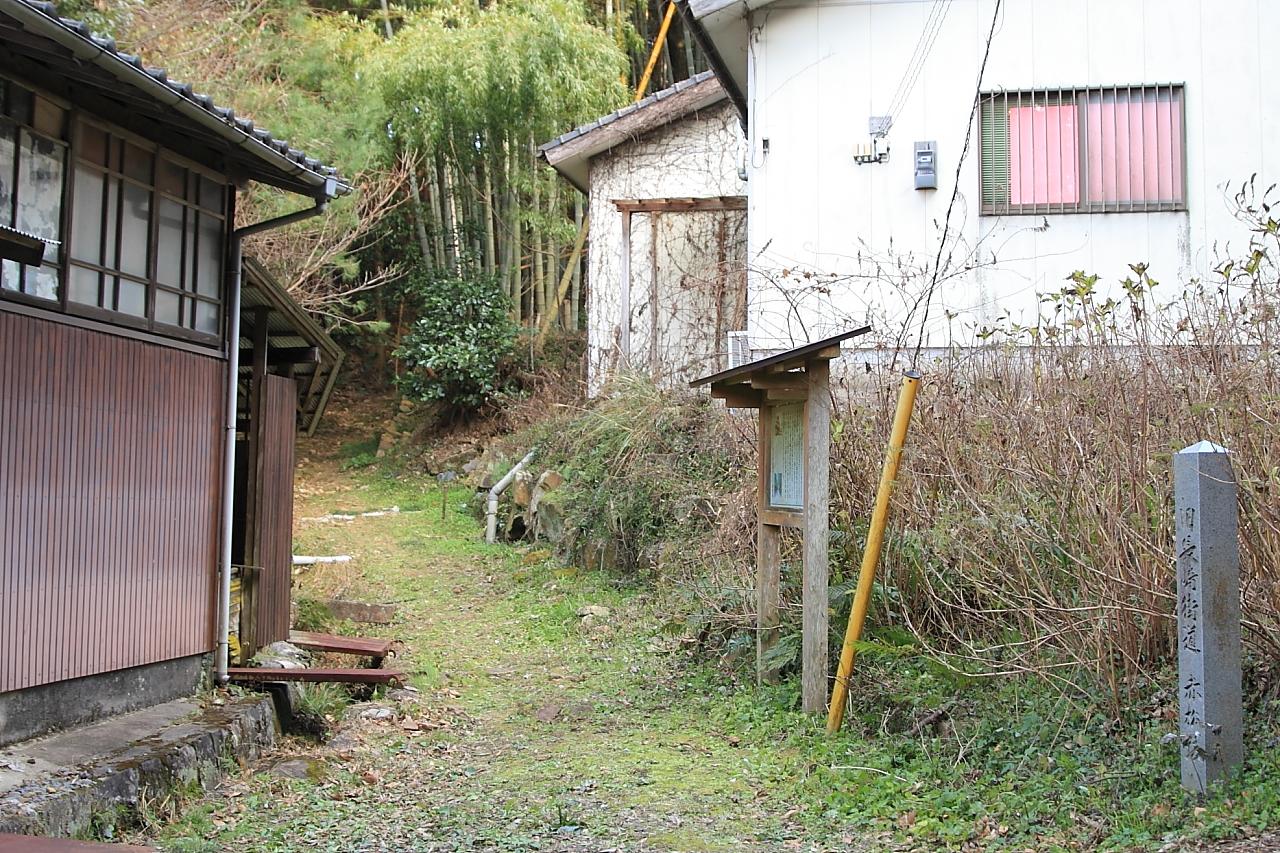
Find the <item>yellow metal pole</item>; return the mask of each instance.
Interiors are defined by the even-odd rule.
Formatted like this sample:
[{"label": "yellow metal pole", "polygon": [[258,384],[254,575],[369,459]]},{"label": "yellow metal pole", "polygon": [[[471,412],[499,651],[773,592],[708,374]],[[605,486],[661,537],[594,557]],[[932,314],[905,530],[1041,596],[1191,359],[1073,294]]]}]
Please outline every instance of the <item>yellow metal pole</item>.
[{"label": "yellow metal pole", "polygon": [[655,67],[662,48],[670,25],[676,11],[676,4],[673,0],[669,3],[658,33],[646,67],[638,85],[635,97],[636,103],[644,98],[651,75]]},{"label": "yellow metal pole", "polygon": [[877,493],[860,570],[858,585],[845,636],[829,709],[827,729],[829,734],[834,734],[842,724],[848,692],[848,684],[856,654],[855,647],[860,639],[867,612],[887,522],[889,502],[899,465],[921,376],[917,371],[911,370],[904,375],[891,432],[890,440]]}]

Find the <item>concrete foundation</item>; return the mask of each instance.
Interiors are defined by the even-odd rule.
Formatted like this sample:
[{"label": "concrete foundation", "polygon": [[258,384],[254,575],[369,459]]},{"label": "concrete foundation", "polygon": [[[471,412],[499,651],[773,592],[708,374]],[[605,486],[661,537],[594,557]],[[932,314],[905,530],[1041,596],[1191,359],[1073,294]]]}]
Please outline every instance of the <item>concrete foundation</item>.
[{"label": "concrete foundation", "polygon": [[206,707],[194,700],[178,700],[61,733],[0,749],[0,833],[70,837],[106,837],[136,821],[140,802],[156,802],[173,793],[183,794],[213,788],[228,770],[254,759],[277,742],[278,724],[270,698],[255,696]]},{"label": "concrete foundation", "polygon": [[0,694],[0,747],[49,733],[192,695],[197,691],[207,666],[208,655],[196,655],[183,658],[83,677]]}]

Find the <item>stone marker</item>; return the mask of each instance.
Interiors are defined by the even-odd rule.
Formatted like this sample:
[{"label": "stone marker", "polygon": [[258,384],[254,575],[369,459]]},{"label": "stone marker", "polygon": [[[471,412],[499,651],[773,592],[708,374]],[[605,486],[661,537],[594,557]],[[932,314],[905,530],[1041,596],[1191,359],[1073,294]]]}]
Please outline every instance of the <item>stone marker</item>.
[{"label": "stone marker", "polygon": [[1178,596],[1176,605],[1179,676],[1179,714],[1182,786],[1200,794],[1243,762],[1243,726],[1241,672],[1241,633],[1236,488],[1228,450],[1204,440],[1174,455],[1175,533]]}]

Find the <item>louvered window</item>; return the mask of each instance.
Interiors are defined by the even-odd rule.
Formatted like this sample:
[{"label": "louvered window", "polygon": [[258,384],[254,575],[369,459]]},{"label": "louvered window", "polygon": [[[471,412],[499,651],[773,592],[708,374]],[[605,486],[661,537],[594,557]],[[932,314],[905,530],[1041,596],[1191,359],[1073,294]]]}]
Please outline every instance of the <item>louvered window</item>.
[{"label": "louvered window", "polygon": [[1152,85],[984,94],[980,108],[981,212],[990,215],[1086,212],[1133,212],[1185,209],[1184,105],[1181,85]]}]

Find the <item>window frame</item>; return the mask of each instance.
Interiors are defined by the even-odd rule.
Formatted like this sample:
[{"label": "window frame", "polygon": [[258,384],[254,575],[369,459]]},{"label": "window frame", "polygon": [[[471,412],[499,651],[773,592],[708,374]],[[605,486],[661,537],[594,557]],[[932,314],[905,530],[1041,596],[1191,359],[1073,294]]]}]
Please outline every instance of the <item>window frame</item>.
[{"label": "window frame", "polygon": [[[0,76],[0,86],[10,82],[52,103],[65,111],[65,137],[61,142],[65,157],[60,220],[61,240],[58,250],[57,299],[48,299],[0,287],[0,309],[120,334],[158,344],[214,355],[225,355],[230,307],[230,246],[234,224],[236,188],[228,176],[169,149],[154,141],[114,124],[30,82],[21,75],[5,70]],[[80,156],[77,123],[84,122],[152,154],[149,213],[145,318],[69,300],[73,242],[72,228],[75,204],[75,185]],[[216,299],[193,292],[183,292],[183,297],[218,305],[217,333],[208,333],[153,320],[156,289],[167,287],[157,282],[159,213],[157,204],[163,192],[155,184],[160,157],[222,187],[222,207],[218,210],[200,207],[198,202],[177,201],[222,220],[223,226]],[[77,259],[75,264],[109,276],[121,276],[137,282],[138,276]],[[118,170],[106,171],[110,177],[119,178]],[[98,167],[94,174],[102,174],[108,167]],[[105,230],[107,217],[103,216],[101,228]],[[15,151],[15,172],[20,151]],[[136,179],[122,178],[140,186]],[[29,127],[44,138],[48,135]]]},{"label": "window frame", "polygon": [[[62,310],[70,314],[138,329],[158,335],[217,345],[221,345],[226,335],[229,301],[227,297],[227,270],[231,230],[231,212],[234,187],[225,176],[179,155],[153,141],[118,127],[82,110],[73,110],[70,119],[70,155],[72,167],[65,191],[68,195],[64,228],[69,228],[75,205],[75,171],[80,165],[78,124],[82,122],[147,151],[152,155],[150,183],[145,186],[149,193],[148,238],[152,248],[159,245],[159,201],[165,197],[183,207],[210,214],[224,222],[218,296],[216,300],[198,294],[195,290],[183,291],[158,281],[158,250],[148,250],[146,282],[141,282],[138,276],[90,262],[70,258],[71,239],[67,239],[68,253],[60,283]],[[146,316],[142,317],[70,300],[68,280],[72,264],[109,276],[118,276],[146,285]],[[223,205],[221,210],[213,211],[188,200],[176,198],[158,186],[157,175],[161,158],[223,187]],[[218,308],[218,332],[214,334],[155,320],[156,293],[160,290],[178,294],[195,302],[215,303]],[[108,180],[118,179],[142,186],[139,182],[108,166],[88,165],[93,174],[105,174]],[[116,218],[116,257],[119,264],[121,222]],[[176,248],[185,260],[185,245]],[[101,225],[105,233],[106,217]],[[122,193],[117,202],[122,204]]]},{"label": "window frame", "polygon": [[[21,174],[22,147],[21,142],[22,130],[50,141],[62,149],[63,159],[63,182],[59,213],[60,240],[57,247],[55,268],[57,275],[57,296],[51,299],[20,291],[0,287],[0,299],[7,299],[34,306],[49,308],[57,304],[60,308],[66,275],[68,254],[68,211],[72,161],[70,134],[73,119],[71,104],[25,82],[20,78],[7,74],[0,77],[0,87],[12,85],[24,89],[33,95],[31,122],[24,122],[5,116],[0,116],[0,122],[9,122],[15,127],[13,173],[10,177],[13,184],[15,221],[16,227],[16,212],[21,201],[21,188],[17,177]],[[45,132],[34,127],[35,97],[43,98],[63,111],[65,139],[53,139]],[[41,268],[51,268],[42,263]],[[30,267],[23,263],[20,267]],[[22,274],[25,280],[25,269]]]},{"label": "window frame", "polygon": [[[975,120],[978,124],[979,214],[983,216],[1066,214],[1179,212],[1188,210],[1186,95],[1186,84],[1174,82],[983,91]],[[1090,124],[1087,117],[1090,99],[1095,97],[1101,105],[1109,95],[1117,99],[1122,92],[1129,104],[1141,104],[1150,92],[1158,105],[1163,94],[1176,108],[1179,122],[1177,139],[1180,151],[1178,168],[1169,172],[1178,177],[1182,197],[1172,200],[1089,200],[1089,144]],[[1069,104],[1078,108],[1075,131],[1077,202],[1039,202],[1016,204],[1010,201],[1012,179],[1006,179],[1004,202],[990,198],[987,190],[988,158],[992,156],[985,145],[987,115],[1004,113],[1006,123],[1004,153],[1006,165],[1010,164],[1012,143],[1008,133],[1008,109],[1015,107],[1060,106]],[[1159,170],[1161,151],[1157,134],[1155,156]],[[1112,113],[1113,145],[1116,124],[1114,108]]]}]

